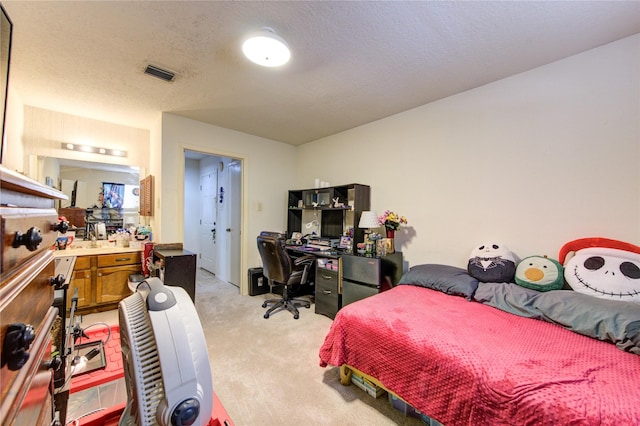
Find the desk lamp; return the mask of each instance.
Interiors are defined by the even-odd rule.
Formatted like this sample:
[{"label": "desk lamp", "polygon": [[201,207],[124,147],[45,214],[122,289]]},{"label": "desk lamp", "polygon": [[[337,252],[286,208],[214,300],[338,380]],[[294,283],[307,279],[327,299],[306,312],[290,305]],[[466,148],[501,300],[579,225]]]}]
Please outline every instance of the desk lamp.
[{"label": "desk lamp", "polygon": [[378,217],[375,211],[363,211],[361,215],[360,220],[358,226],[360,228],[366,228],[365,235],[364,243],[366,244],[366,252],[370,254],[373,250],[371,246],[372,244],[370,238],[371,228],[377,228],[380,226],[378,221]]}]

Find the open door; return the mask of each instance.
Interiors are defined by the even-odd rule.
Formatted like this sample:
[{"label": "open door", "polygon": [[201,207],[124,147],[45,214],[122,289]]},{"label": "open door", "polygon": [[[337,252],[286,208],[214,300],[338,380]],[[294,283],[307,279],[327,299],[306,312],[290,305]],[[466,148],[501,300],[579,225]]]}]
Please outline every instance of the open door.
[{"label": "open door", "polygon": [[228,226],[227,230],[229,233],[227,240],[227,251],[230,255],[230,278],[229,282],[239,287],[241,282],[240,271],[240,264],[241,216],[241,201],[242,197],[241,184],[241,162],[236,160],[228,164],[229,192],[229,203]]}]

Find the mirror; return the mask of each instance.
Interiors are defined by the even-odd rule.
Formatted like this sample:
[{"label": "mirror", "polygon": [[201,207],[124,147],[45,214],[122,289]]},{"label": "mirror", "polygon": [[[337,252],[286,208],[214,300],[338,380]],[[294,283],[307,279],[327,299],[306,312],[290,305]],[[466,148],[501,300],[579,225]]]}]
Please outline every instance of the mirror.
[{"label": "mirror", "polygon": [[10,59],[11,46],[12,28],[12,23],[1,4],[0,5],[0,104],[2,108],[0,115],[2,131],[0,142],[0,163],[2,160],[3,147],[4,143],[6,102],[7,100],[8,82]]},{"label": "mirror", "polygon": [[[139,189],[140,179],[139,168],[135,167],[57,158],[41,157],[41,176],[46,184],[62,191],[68,196],[68,200],[61,201],[58,206],[58,212],[60,216],[65,216],[72,227],[76,229],[77,238],[89,239],[89,232],[97,233],[97,224],[105,224],[106,231],[109,235],[119,229],[139,225]],[[98,239],[104,235],[95,235]]]}]

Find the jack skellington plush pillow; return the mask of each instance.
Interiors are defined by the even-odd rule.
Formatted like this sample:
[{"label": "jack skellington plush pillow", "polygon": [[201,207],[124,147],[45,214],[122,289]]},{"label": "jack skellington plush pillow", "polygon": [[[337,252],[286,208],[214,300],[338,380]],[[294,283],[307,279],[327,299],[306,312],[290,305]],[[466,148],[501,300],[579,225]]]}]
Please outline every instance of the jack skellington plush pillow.
[{"label": "jack skellington plush pillow", "polygon": [[512,282],[514,277],[516,266],[516,257],[506,246],[500,243],[492,242],[488,242],[479,245],[474,248],[471,253],[467,268],[468,274],[475,278],[481,282]]},{"label": "jack skellington plush pillow", "polygon": [[581,293],[604,299],[626,301],[640,303],[640,247],[624,242],[602,238],[585,238],[566,243],[562,248],[559,255],[560,262],[564,264],[564,277],[569,286],[574,290]]}]

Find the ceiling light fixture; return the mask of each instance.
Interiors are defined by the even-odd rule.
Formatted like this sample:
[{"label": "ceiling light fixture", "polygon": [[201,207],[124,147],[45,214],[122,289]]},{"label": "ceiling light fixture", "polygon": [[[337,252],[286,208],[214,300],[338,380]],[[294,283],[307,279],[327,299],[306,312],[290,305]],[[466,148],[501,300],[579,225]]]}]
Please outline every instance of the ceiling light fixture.
[{"label": "ceiling light fixture", "polygon": [[256,32],[250,35],[244,42],[242,48],[243,52],[248,59],[259,65],[269,67],[276,67],[286,64],[290,58],[290,51],[288,46],[284,39],[275,33],[274,29],[267,27],[263,27]]},{"label": "ceiling light fixture", "polygon": [[69,143],[62,143],[61,145],[62,149],[72,150],[86,153],[91,153],[121,157],[127,157],[128,153],[124,150],[113,149],[107,148],[95,147],[87,145],[77,145]]}]

